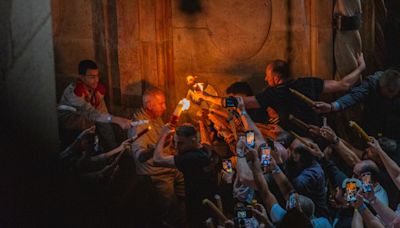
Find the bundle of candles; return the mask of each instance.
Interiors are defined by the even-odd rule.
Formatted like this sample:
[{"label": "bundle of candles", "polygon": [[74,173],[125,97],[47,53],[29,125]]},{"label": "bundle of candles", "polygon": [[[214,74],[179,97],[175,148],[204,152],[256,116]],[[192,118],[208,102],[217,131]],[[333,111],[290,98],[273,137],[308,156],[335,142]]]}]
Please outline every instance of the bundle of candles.
[{"label": "bundle of candles", "polygon": [[190,105],[190,101],[188,99],[184,98],[179,102],[174,111],[170,120],[170,122],[172,125],[176,125],[182,112],[189,109]]},{"label": "bundle of candles", "polygon": [[315,102],[306,96],[294,89],[289,88],[290,91],[301,100],[307,104],[307,105],[311,106],[315,106]]},{"label": "bundle of candles", "polygon": [[353,121],[349,121],[349,126],[356,130],[366,142],[370,142],[371,140],[369,136],[357,123]]}]

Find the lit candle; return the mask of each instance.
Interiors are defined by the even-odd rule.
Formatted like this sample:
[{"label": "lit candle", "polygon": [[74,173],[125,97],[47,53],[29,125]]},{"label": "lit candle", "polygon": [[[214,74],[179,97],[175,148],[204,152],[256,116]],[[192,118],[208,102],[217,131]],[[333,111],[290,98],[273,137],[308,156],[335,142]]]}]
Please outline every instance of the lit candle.
[{"label": "lit candle", "polygon": [[170,121],[171,124],[176,125],[179,118],[182,112],[189,109],[190,105],[190,101],[188,99],[184,98],[179,102],[174,111]]},{"label": "lit candle", "polygon": [[365,141],[369,142],[371,141],[369,136],[357,123],[353,121],[349,121],[349,126],[356,130],[361,136]]}]

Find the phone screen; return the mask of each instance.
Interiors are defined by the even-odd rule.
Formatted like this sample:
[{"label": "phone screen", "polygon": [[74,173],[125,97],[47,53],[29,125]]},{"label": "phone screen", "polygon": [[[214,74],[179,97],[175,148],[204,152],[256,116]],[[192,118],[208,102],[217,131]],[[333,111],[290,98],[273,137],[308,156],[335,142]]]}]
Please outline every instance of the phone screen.
[{"label": "phone screen", "polygon": [[357,185],[355,182],[347,182],[346,185],[346,199],[348,202],[352,202],[356,201]]},{"label": "phone screen", "polygon": [[261,162],[262,166],[264,166],[265,167],[270,165],[271,159],[271,148],[268,146],[265,146],[261,147]]},{"label": "phone screen", "polygon": [[246,131],[246,143],[249,147],[254,148],[255,146],[255,142],[254,131],[250,130],[252,131]]},{"label": "phone screen", "polygon": [[224,162],[222,163],[223,167],[223,168],[226,172],[231,173],[233,172],[232,168],[232,164],[231,160],[227,159],[222,161]]},{"label": "phone screen", "polygon": [[323,116],[322,118],[323,122],[323,126],[326,127],[327,125],[327,117]]},{"label": "phone screen", "polygon": [[225,107],[236,107],[237,105],[237,100],[233,97],[228,97],[226,98],[225,99]]},{"label": "phone screen", "polygon": [[362,186],[363,193],[364,192],[370,192],[372,191],[371,178],[371,173],[368,172],[361,174]]}]

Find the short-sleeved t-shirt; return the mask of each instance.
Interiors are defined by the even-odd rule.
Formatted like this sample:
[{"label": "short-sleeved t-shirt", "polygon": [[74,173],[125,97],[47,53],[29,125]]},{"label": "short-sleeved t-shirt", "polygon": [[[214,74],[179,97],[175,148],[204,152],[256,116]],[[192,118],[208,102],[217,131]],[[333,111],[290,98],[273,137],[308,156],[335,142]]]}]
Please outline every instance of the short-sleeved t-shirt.
[{"label": "short-sleeved t-shirt", "polygon": [[322,122],[320,117],[315,112],[315,111],[304,102],[290,92],[289,88],[294,89],[313,100],[319,100],[319,97],[323,90],[324,84],[324,80],[313,77],[308,77],[304,78],[299,78],[274,87],[269,87],[255,96],[256,99],[262,108],[272,107],[278,114],[280,118],[280,126],[287,130],[294,130],[299,132],[303,132],[299,129],[288,120],[289,115],[291,114],[307,123],[320,126]]},{"label": "short-sleeved t-shirt", "polygon": [[186,202],[186,208],[189,220],[193,221],[204,221],[208,215],[206,208],[202,204],[203,199],[213,197],[217,189],[217,181],[215,169],[212,159],[212,153],[207,147],[203,147],[196,150],[186,152],[182,154],[175,155],[174,158],[175,165],[179,171],[183,173],[185,182]]}]

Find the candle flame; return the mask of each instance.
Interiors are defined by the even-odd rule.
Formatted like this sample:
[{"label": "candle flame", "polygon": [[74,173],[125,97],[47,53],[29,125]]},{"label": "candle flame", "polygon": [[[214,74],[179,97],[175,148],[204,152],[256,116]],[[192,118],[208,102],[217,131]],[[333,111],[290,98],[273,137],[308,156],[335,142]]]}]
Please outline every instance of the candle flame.
[{"label": "candle flame", "polygon": [[190,101],[187,99],[185,98],[183,99],[178,103],[182,104],[182,111],[188,110],[190,106]]},{"label": "candle flame", "polygon": [[150,126],[148,126],[148,130],[151,130],[153,128]]}]

